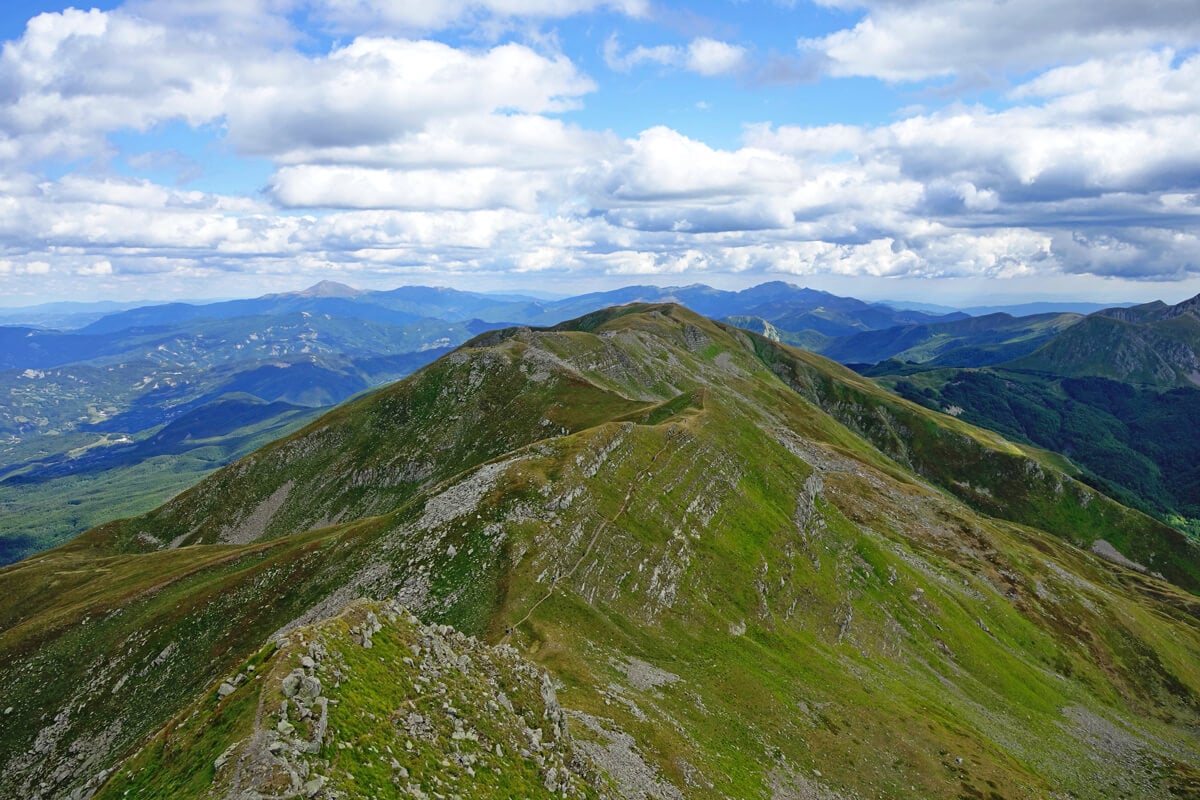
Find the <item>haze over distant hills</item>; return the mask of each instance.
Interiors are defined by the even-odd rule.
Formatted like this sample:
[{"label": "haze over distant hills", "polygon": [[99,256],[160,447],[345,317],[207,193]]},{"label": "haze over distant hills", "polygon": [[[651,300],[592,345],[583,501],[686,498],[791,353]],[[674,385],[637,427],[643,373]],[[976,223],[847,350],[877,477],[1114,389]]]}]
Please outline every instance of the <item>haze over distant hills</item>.
[{"label": "haze over distant hills", "polygon": [[[80,328],[114,312],[153,306],[213,306],[227,301],[143,301],[60,302],[21,307],[0,307],[0,325],[41,327],[67,330]],[[1018,316],[1055,312],[1086,314],[1109,308],[1132,306],[1132,303],[1094,303],[1063,299],[1056,301],[1026,302],[1002,305],[956,307],[910,301],[881,300],[867,303],[876,306],[886,306],[903,311],[920,311],[934,318],[959,313],[975,316],[1003,313]],[[672,296],[703,306],[696,298],[710,293],[716,298],[742,295],[742,292],[715,290],[701,284],[686,287],[637,286],[592,293],[586,297],[607,297],[612,300],[630,296],[661,300]],[[264,295],[261,299],[335,297],[352,298],[373,292],[330,280],[323,280],[304,290]],[[466,292],[502,302],[554,304],[581,297],[576,295],[552,294],[528,290],[516,292]],[[816,292],[781,281],[753,286],[748,299],[764,286],[795,291]],[[707,308],[718,316],[741,315],[745,308],[734,305],[729,308]],[[825,292],[826,297],[836,296]]]},{"label": "haze over distant hills", "polygon": [[933,314],[945,314],[957,311],[974,316],[985,316],[998,313],[1003,313],[1015,316],[1025,316],[1049,313],[1067,313],[1088,314],[1107,309],[1128,307],[1136,304],[1128,302],[1099,303],[1095,302],[1084,302],[1068,299],[1032,301],[995,305],[974,305],[958,307],[908,301],[880,301],[895,307],[924,311]]}]

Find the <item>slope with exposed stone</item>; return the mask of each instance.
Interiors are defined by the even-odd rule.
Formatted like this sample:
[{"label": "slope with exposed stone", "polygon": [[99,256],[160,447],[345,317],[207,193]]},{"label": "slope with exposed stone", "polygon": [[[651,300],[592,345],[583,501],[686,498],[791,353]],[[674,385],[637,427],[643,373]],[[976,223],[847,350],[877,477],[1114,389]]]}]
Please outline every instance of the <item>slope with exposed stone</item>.
[{"label": "slope with exposed stone", "polygon": [[[577,795],[624,797],[1108,797],[1186,797],[1200,789],[1200,608],[1197,552],[1184,537],[1074,481],[1065,462],[893,397],[835,364],[664,304],[603,311],[550,330],[513,329],[485,335],[400,384],[347,406],[228,468],[150,515],[97,528],[77,543],[0,571],[0,657],[12,709],[0,736],[0,790],[21,797],[59,797],[84,784],[114,797],[135,785],[173,797],[238,796],[260,784],[283,796],[354,796],[357,786],[414,797],[454,792],[436,782],[466,770],[459,758],[474,751],[455,731],[500,744],[505,758],[485,766],[545,790],[550,768]],[[352,605],[356,597],[391,598],[428,624],[447,625],[500,649],[435,631],[474,663],[519,656],[546,671],[565,725],[548,738],[548,702],[530,696],[522,724],[485,736],[475,717],[413,707],[441,696],[436,687],[409,692],[424,670],[412,647],[421,631],[395,609]],[[495,673],[441,669],[447,704],[461,709]],[[529,757],[504,745],[539,725],[561,763],[527,746]],[[406,761],[413,730],[430,731],[436,768]],[[362,646],[366,607],[383,627],[377,649]],[[184,741],[202,742],[204,770],[186,768]],[[292,702],[307,677],[321,682],[302,714]],[[1093,550],[1137,563],[1138,571],[1097,556]]]}]

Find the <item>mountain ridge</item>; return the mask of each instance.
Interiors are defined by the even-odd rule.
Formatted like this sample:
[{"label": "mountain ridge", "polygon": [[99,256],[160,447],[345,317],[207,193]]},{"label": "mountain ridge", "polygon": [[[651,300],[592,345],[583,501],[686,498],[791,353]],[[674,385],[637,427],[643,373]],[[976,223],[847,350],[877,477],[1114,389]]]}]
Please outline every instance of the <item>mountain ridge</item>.
[{"label": "mountain ridge", "polygon": [[1006,363],[1009,368],[1046,372],[1065,377],[1089,376],[1110,378],[1137,386],[1169,389],[1178,386],[1200,386],[1200,295],[1172,306],[1157,302],[1129,308],[1114,308],[1092,314],[1030,354]]},{"label": "mountain ridge", "polygon": [[[168,721],[202,697],[243,702],[221,689],[266,642],[335,613],[359,596],[395,600],[429,621],[512,646],[549,672],[573,736],[639,752],[662,796],[1007,796],[1042,795],[1057,789],[1097,799],[1114,787],[1132,797],[1183,796],[1200,784],[1193,725],[1200,716],[1200,602],[1151,571],[1196,588],[1194,548],[1177,534],[1073,481],[1065,462],[889,395],[843,367],[673,306],[652,305],[598,312],[549,330],[520,327],[483,334],[405,381],[339,408],[292,435],[230,466],[152,514],[96,528],[74,543],[0,571],[0,665],[11,678],[19,735],[0,735],[0,789],[31,797],[64,793],[102,772],[100,792],[114,792],[157,763]],[[344,792],[374,771],[348,754],[383,752],[397,700],[375,701],[362,685],[342,698],[353,725],[318,741],[312,768],[330,792]],[[240,735],[206,712],[193,723],[209,748],[236,763],[246,752]],[[1147,572],[1121,567],[1089,552],[1101,541]],[[183,796],[201,796],[220,770],[207,763]]]},{"label": "mountain ridge", "polygon": [[[681,287],[637,286],[561,300],[485,295],[443,288],[410,286],[372,293],[327,281],[300,291],[201,306],[184,304],[136,309],[99,320],[91,330],[67,334],[37,329],[2,329],[0,387],[10,399],[0,410],[4,468],[49,475],[76,455],[127,438],[143,440],[158,426],[228,392],[247,392],[265,401],[326,406],[407,372],[482,330],[511,324],[546,325],[615,300],[677,301],[780,340],[854,364],[893,358],[936,366],[983,367],[1027,355],[1065,330],[1075,316],[953,319],[906,312],[777,281],[732,293],[698,284]],[[142,465],[125,465],[84,485],[68,472],[18,496],[0,486],[0,503],[19,512],[0,545],[0,560],[7,561],[81,532],[107,499],[126,508],[124,487],[131,486],[134,495],[164,499],[188,484],[182,477],[165,483]],[[1118,335],[1115,345],[1127,344],[1121,363],[1155,366],[1144,375],[1111,374],[1144,385],[1190,385],[1193,372],[1159,363],[1185,353],[1176,330],[1194,317],[1185,314],[1161,324],[1173,329],[1151,337]],[[1084,336],[1080,347],[1027,366],[1044,371],[1068,371],[1096,358],[1097,346]],[[187,455],[189,474],[202,475],[218,461],[197,452]],[[63,509],[63,500],[76,501],[81,493],[88,498],[78,514]],[[431,319],[428,314],[443,314],[458,321]]]}]

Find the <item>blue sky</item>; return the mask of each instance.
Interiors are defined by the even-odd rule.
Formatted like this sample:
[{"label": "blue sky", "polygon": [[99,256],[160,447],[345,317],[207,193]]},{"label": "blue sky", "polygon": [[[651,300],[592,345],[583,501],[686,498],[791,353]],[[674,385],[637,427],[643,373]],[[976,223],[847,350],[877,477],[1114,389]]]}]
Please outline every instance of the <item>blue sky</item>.
[{"label": "blue sky", "polygon": [[1200,292],[1200,21],[1193,0],[1163,0],[1145,8],[1113,0],[848,0],[676,3],[647,0],[450,0],[417,4],[391,0],[131,0],[78,8],[52,2],[8,3],[0,13],[0,302],[232,296],[300,288],[326,277],[370,289],[417,282],[480,289],[579,292],[632,283],[703,283],[732,288],[778,279],[859,296],[962,304],[1060,296],[1102,300],[1182,299]]}]

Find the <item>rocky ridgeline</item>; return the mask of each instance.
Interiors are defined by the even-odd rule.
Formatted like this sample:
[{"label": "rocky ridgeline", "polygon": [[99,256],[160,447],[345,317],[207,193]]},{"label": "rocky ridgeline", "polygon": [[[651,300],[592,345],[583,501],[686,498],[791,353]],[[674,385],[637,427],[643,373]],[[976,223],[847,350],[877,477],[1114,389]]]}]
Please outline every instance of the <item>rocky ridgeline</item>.
[{"label": "rocky ridgeline", "polygon": [[[609,797],[608,780],[568,732],[568,721],[549,675],[522,659],[512,646],[489,646],[444,625],[425,625],[398,605],[358,602],[336,618],[291,631],[257,670],[265,680],[252,680],[257,669],[251,665],[217,685],[209,719],[202,723],[224,746],[212,764],[175,764],[182,773],[210,770],[213,780],[207,796],[240,800],[397,797],[425,800],[508,796],[574,798]],[[116,771],[97,796],[157,796],[156,784],[170,785],[170,770],[143,770],[142,763],[152,744]],[[258,691],[257,701],[235,705],[240,693]],[[195,727],[195,711],[173,727]],[[250,733],[227,743],[241,726]],[[147,784],[136,783],[142,773],[149,779]],[[166,749],[174,733],[168,728]]]}]

